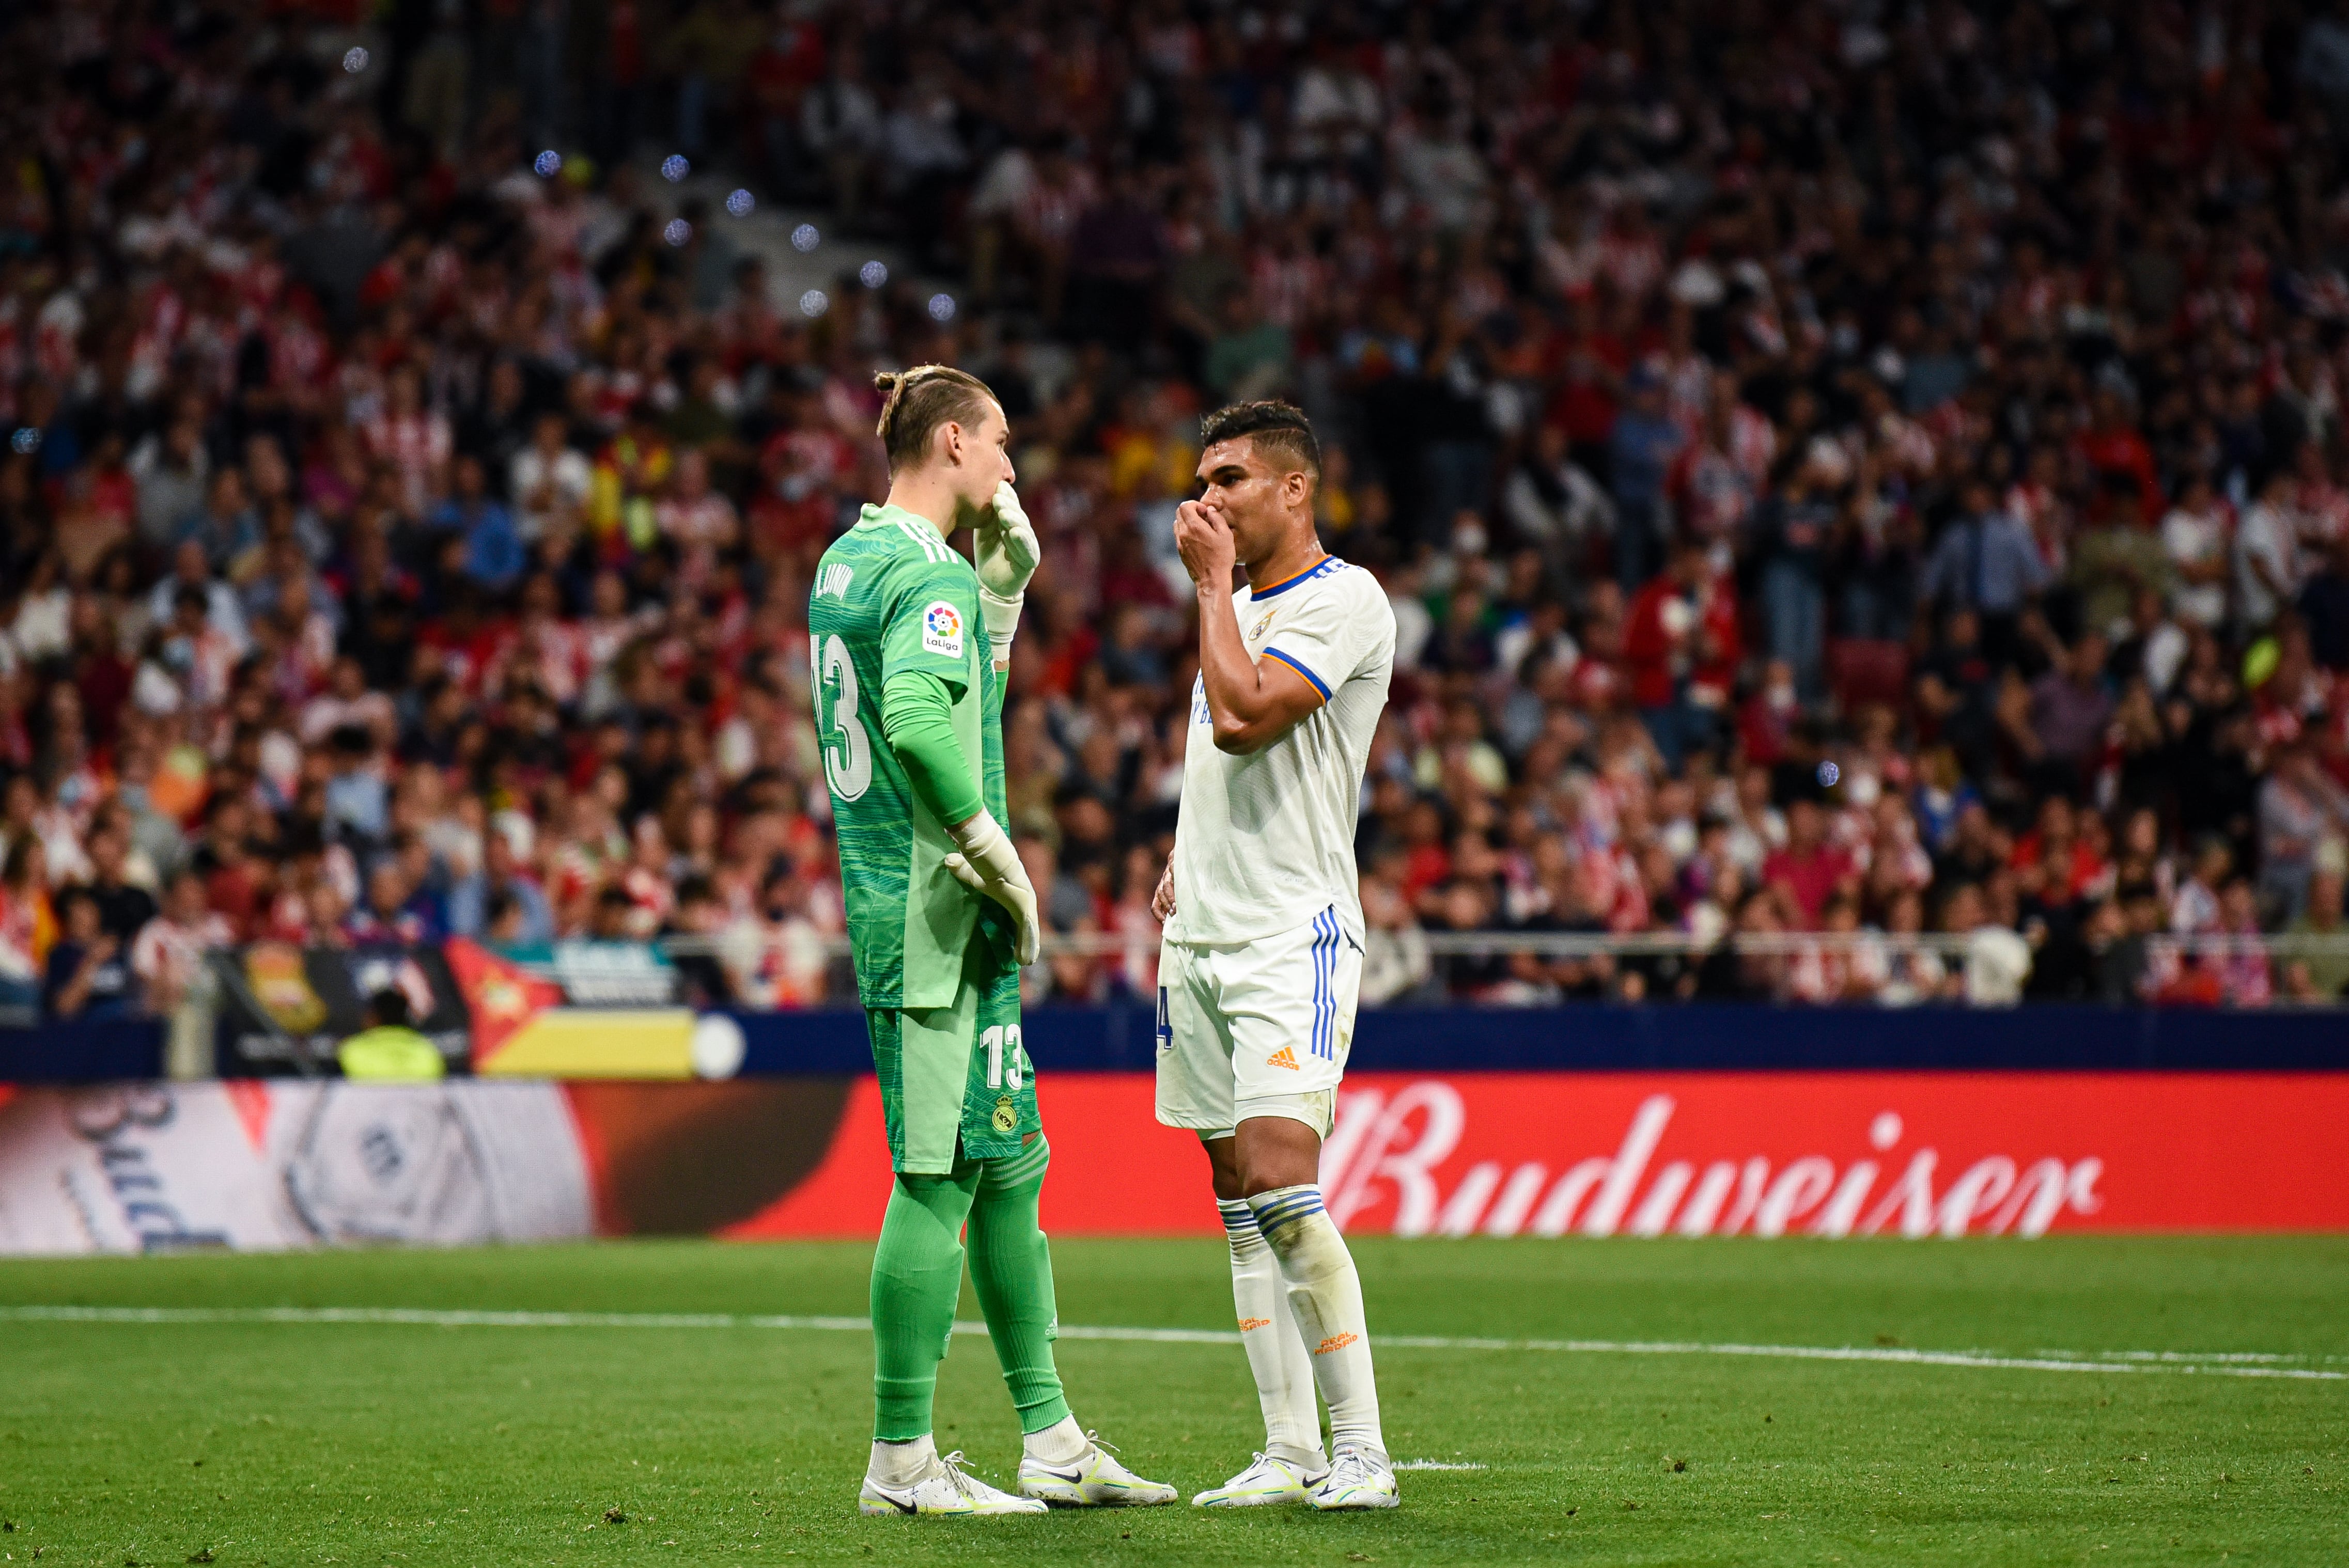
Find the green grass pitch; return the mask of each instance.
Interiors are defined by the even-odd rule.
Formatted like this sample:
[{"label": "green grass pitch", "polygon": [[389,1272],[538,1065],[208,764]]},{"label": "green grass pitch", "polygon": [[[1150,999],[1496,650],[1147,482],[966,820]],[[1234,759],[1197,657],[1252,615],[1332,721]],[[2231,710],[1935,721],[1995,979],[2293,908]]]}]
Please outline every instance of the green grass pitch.
[{"label": "green grass pitch", "polygon": [[[0,1263],[0,1553],[14,1564],[562,1564],[701,1563],[2339,1563],[2349,1558],[2349,1240],[2045,1240],[2035,1242],[1357,1242],[1378,1348],[1386,1429],[1397,1459],[1482,1468],[1407,1471],[1399,1512],[1326,1517],[1291,1509],[1207,1515],[1185,1507],[993,1521],[861,1520],[853,1508],[869,1431],[869,1342],[853,1330],[692,1322],[604,1326],[254,1319],[251,1307],[501,1309],[571,1314],[862,1315],[869,1245],[647,1243],[440,1253],[398,1253]],[[1262,1428],[1236,1345],[1068,1339],[1060,1353],[1074,1408],[1145,1473],[1195,1491],[1244,1463]],[[1064,1324],[1229,1329],[1231,1304],[1220,1243],[1069,1241],[1055,1245]],[[985,1340],[959,1334],[942,1375],[938,1436],[999,1482],[1010,1479],[1018,1437]],[[1409,1346],[1405,1336],[1860,1348],[1867,1358],[1833,1360],[1638,1349]],[[2091,1370],[1894,1360],[1911,1347],[2077,1364],[2120,1352],[2261,1355],[2275,1359],[2118,1361]],[[75,1321],[25,1311],[71,1304],[174,1308],[159,1322]]]}]

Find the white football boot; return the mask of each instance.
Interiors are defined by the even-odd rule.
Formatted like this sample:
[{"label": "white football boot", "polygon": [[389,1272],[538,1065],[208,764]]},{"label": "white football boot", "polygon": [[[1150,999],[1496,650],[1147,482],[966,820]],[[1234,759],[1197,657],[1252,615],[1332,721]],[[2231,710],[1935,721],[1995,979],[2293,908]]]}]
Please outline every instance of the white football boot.
[{"label": "white football boot", "polygon": [[1312,1489],[1329,1475],[1328,1470],[1317,1476],[1288,1461],[1259,1452],[1254,1455],[1251,1464],[1219,1487],[1202,1491],[1192,1499],[1193,1506],[1204,1508],[1232,1508],[1308,1502]]},{"label": "white football boot", "polygon": [[1311,1489],[1308,1500],[1314,1508],[1325,1511],[1399,1507],[1399,1490],[1390,1460],[1367,1449],[1349,1445],[1339,1449],[1328,1476]]},{"label": "white football boot", "polygon": [[1176,1501],[1175,1488],[1137,1477],[1112,1456],[1112,1448],[1088,1430],[1086,1454],[1066,1465],[1050,1464],[1033,1457],[1023,1457],[1018,1471],[1018,1489],[1026,1497],[1056,1507],[1121,1507],[1161,1505]]},{"label": "white football boot", "polygon": [[963,1470],[964,1455],[958,1450],[940,1458],[919,1478],[904,1488],[882,1485],[868,1475],[860,1490],[859,1512],[866,1516],[922,1515],[987,1516],[1046,1512],[1043,1501],[1006,1493]]}]

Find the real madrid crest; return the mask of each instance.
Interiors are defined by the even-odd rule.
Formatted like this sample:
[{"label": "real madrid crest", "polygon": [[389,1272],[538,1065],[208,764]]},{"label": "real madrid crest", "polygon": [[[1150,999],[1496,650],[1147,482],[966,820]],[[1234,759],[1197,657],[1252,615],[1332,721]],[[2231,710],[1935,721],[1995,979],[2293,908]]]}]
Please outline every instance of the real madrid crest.
[{"label": "real madrid crest", "polygon": [[1018,1115],[1013,1097],[1008,1093],[999,1096],[991,1119],[994,1130],[1000,1134],[1009,1134],[1016,1130],[1018,1124]]}]

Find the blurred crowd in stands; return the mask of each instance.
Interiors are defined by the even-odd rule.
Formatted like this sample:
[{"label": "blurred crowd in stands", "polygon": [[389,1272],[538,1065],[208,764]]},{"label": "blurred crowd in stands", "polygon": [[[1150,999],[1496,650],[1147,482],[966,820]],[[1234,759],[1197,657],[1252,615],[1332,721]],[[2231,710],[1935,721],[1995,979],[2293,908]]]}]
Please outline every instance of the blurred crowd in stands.
[{"label": "blurred crowd in stands", "polygon": [[[539,0],[125,0],[9,6],[0,29],[0,998],[66,1016],[172,1006],[212,944],[687,938],[689,999],[775,1007],[851,1001],[803,632],[812,562],[885,480],[873,436],[874,368],[948,360],[988,377],[1011,416],[1021,493],[1044,541],[1004,715],[1014,829],[1057,928],[1114,949],[1040,964],[1031,998],[1081,1001],[1155,985],[1151,895],[1176,817],[1195,621],[1170,531],[1206,409],[1243,397],[1289,396],[1322,432],[1325,543],[1383,578],[1401,630],[1392,697],[1363,790],[1366,1000],[2073,998],[2258,1006],[2337,998],[2349,956],[2170,939],[2342,932],[2349,820],[2348,17],[2335,3],[1621,0],[1361,4]],[[1430,954],[1427,934],[1885,933],[1771,958]],[[795,293],[773,211],[896,258]],[[1899,937],[1967,936],[1964,967]]]}]

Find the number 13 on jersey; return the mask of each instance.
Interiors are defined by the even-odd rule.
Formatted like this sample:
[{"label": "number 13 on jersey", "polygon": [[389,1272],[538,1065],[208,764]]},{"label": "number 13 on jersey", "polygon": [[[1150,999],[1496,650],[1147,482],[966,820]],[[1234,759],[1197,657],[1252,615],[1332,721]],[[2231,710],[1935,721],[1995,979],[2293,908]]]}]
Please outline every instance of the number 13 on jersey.
[{"label": "number 13 on jersey", "polygon": [[871,784],[873,763],[871,743],[859,714],[859,686],[854,665],[844,640],[837,634],[823,639],[815,659],[817,681],[827,700],[818,705],[823,726],[821,739],[827,781],[834,796],[851,802],[862,797]]}]

